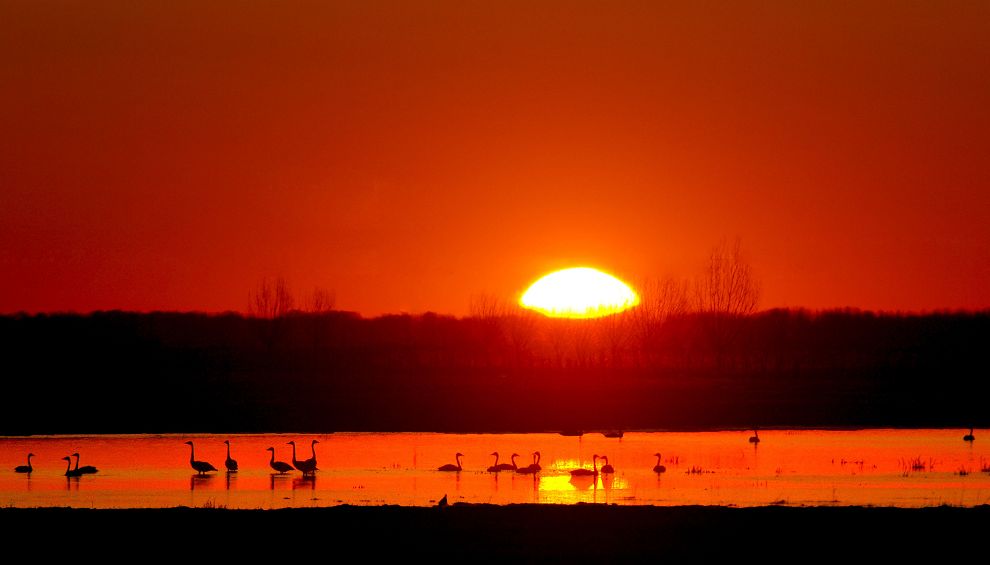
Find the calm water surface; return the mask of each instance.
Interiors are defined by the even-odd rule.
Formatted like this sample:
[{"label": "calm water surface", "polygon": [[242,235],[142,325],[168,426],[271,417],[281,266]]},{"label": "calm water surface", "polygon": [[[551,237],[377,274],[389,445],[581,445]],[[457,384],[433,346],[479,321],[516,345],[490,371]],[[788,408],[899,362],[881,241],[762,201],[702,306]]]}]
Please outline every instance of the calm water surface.
[{"label": "calm water surface", "polygon": [[[990,431],[975,430],[976,442],[963,442],[964,430],[881,430],[848,431],[762,430],[757,447],[747,441],[752,432],[629,433],[617,440],[594,433],[572,438],[553,434],[501,434],[467,435],[425,433],[298,435],[55,436],[0,439],[0,504],[10,506],[136,507],[221,506],[232,508],[268,508],[387,504],[427,506],[446,494],[451,502],[494,503],[611,503],[627,505],[866,505],[916,507],[946,504],[968,506],[990,503]],[[266,447],[275,447],[278,460],[291,461],[290,439],[302,446],[298,458],[308,458],[311,439],[318,439],[317,452],[320,469],[312,480],[297,473],[273,476]],[[494,462],[491,452],[498,451],[505,463],[513,452],[521,454],[516,463],[530,464],[533,451],[541,451],[543,471],[534,476],[485,472]],[[197,457],[223,470],[226,438],[241,469],[238,473],[218,472],[199,478],[190,467],[187,440],[195,441]],[[569,471],[581,467],[591,469],[593,454],[607,455],[616,473],[595,478],[573,479]],[[79,451],[83,465],[96,465],[98,474],[66,479],[64,455]],[[454,462],[455,451],[463,453],[463,472],[437,472],[437,466]],[[32,451],[35,471],[28,475],[12,471]],[[662,453],[665,474],[653,473],[657,451]]]}]

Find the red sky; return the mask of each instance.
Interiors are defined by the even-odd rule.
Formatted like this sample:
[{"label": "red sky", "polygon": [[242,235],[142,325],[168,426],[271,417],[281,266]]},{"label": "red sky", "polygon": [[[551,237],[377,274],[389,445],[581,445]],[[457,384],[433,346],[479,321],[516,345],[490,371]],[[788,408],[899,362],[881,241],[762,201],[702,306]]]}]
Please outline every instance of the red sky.
[{"label": "red sky", "polygon": [[585,263],[631,278],[697,274],[709,249],[723,238],[740,237],[764,289],[762,306],[855,307],[890,310],[989,307],[990,299],[990,4],[983,2],[790,2],[719,3],[607,2],[339,2],[173,1],[45,2],[0,0],[0,312],[110,309],[245,310],[250,292],[263,277],[285,276],[300,295],[317,286],[335,289],[338,307],[370,315],[400,311],[466,314],[470,297],[483,291],[511,297],[548,270]]}]

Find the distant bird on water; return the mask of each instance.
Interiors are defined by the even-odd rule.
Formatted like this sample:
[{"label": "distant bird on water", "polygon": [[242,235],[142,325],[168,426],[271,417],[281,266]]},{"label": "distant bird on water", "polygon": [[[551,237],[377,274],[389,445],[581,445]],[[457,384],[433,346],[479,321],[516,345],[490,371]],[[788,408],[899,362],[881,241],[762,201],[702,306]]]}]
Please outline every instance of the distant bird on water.
[{"label": "distant bird on water", "polygon": [[65,474],[66,477],[80,477],[81,473],[76,470],[72,470],[72,461],[71,457],[68,456],[61,458],[67,462],[67,468]]},{"label": "distant bird on water", "polygon": [[597,460],[599,457],[596,453],[593,457],[593,470],[589,470],[582,468],[572,470],[570,473],[573,476],[597,476],[599,472],[597,466]]},{"label": "distant bird on water", "polygon": [[439,501],[437,505],[440,508],[444,508],[449,506],[449,505],[446,493]]},{"label": "distant bird on water", "polygon": [[27,465],[18,466],[14,469],[16,473],[27,473],[29,474],[33,472],[33,468],[31,463],[31,459],[34,455],[33,453],[29,453],[27,457]]},{"label": "distant bird on water", "polygon": [[238,465],[237,461],[231,458],[230,453],[230,444],[229,440],[225,440],[227,454],[226,455],[225,466],[228,472],[234,472],[238,471]]},{"label": "distant bird on water", "polygon": [[751,436],[748,441],[751,443],[755,444],[760,442],[760,438],[758,436],[758,430],[754,428],[754,436]]},{"label": "distant bird on water", "polygon": [[452,464],[446,464],[439,467],[437,471],[454,472],[460,472],[462,469],[460,458],[464,456],[459,452],[455,454],[456,465]]},{"label": "distant bird on water", "polygon": [[80,455],[78,452],[71,455],[75,458],[75,466],[74,470],[80,474],[94,474],[98,472],[98,470],[96,467],[87,465],[88,466],[79,467]]},{"label": "distant bird on water", "polygon": [[613,466],[609,464],[608,457],[603,454],[600,458],[604,459],[605,464],[600,470],[601,473],[606,474],[611,474],[615,472],[615,470]]},{"label": "distant bird on water", "polygon": [[293,466],[283,461],[275,461],[275,451],[273,447],[270,447],[266,449],[272,453],[270,463],[271,468],[278,472],[280,474],[284,474],[293,470]]},{"label": "distant bird on water", "polygon": [[659,474],[666,472],[666,467],[661,464],[661,453],[658,452],[653,455],[657,458],[657,463],[653,469],[654,472]]},{"label": "distant bird on water", "polygon": [[207,462],[194,460],[194,446],[192,441],[185,442],[185,444],[189,445],[191,449],[190,462],[191,467],[201,475],[211,471],[217,471],[217,469],[211,464]]},{"label": "distant bird on water", "polygon": [[965,435],[963,438],[964,441],[971,442],[975,441],[975,437],[973,433],[975,431],[974,430],[971,426],[969,434]]}]

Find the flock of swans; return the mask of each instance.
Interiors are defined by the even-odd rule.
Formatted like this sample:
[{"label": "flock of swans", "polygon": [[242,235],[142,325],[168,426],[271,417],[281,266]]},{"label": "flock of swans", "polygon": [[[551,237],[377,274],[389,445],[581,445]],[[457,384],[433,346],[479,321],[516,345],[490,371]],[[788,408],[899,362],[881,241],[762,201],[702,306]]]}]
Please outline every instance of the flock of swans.
[{"label": "flock of swans", "polygon": [[[510,471],[520,474],[535,474],[543,469],[540,465],[541,453],[537,451],[532,453],[532,464],[520,468],[515,460],[521,455],[513,452],[510,457],[511,463],[499,463],[500,456],[497,451],[489,454],[495,457],[494,463],[485,470],[489,472],[495,473],[503,471]],[[583,468],[571,470],[570,474],[575,477],[590,476],[597,476],[601,474],[615,474],[615,468],[610,464],[607,456],[594,454],[592,458],[593,466],[591,470]],[[448,472],[459,472],[463,470],[461,459],[464,454],[457,452],[455,456],[456,464],[446,464],[438,467],[437,471]],[[659,474],[666,472],[666,467],[661,464],[662,457],[660,452],[654,454],[657,459],[657,463],[653,468],[654,472]],[[606,463],[599,469],[596,462],[601,459]]]},{"label": "flock of swans", "polygon": [[[97,468],[90,465],[79,467],[80,453],[74,453],[70,456],[66,456],[61,459],[67,462],[67,467],[64,475],[67,477],[78,477],[87,474],[94,474],[98,472]],[[27,455],[27,464],[15,467],[14,471],[17,473],[25,473],[29,474],[33,472],[34,468],[30,459],[35,456],[32,452]],[[72,457],[75,457],[75,467],[72,466]]]},{"label": "flock of swans", "polygon": [[[314,439],[311,443],[312,456],[308,459],[302,460],[297,459],[296,445],[293,440],[286,443],[292,446],[292,463],[275,460],[275,447],[269,447],[265,450],[271,452],[270,467],[278,474],[285,474],[295,470],[301,471],[304,476],[314,475],[318,469],[315,445],[321,442]],[[200,475],[204,475],[209,472],[219,471],[209,462],[195,460],[195,448],[192,440],[184,443],[190,446],[190,466]],[[229,440],[225,440],[226,450],[225,468],[228,473],[239,471],[238,462],[231,457]]]},{"label": "flock of swans", "polygon": [[[308,459],[298,461],[296,453],[296,445],[294,441],[287,442],[288,445],[292,445],[292,464],[276,460],[274,446],[266,449],[272,452],[270,463],[271,468],[279,474],[285,474],[293,470],[301,471],[304,476],[313,475],[318,470],[315,446],[319,441],[314,439],[311,443],[312,456]],[[74,454],[61,458],[67,462],[67,467],[64,475],[71,478],[98,473],[98,468],[91,466],[79,466],[80,453],[72,453]],[[190,466],[201,476],[218,470],[214,465],[206,461],[200,461],[195,458],[195,448],[192,441],[186,441],[185,444],[190,446]],[[231,473],[239,471],[238,462],[231,457],[229,440],[225,440],[226,448],[226,457],[224,465],[227,472]],[[36,455],[30,452],[27,457],[27,464],[15,467],[14,472],[19,473],[31,474],[34,470],[31,459]],[[75,466],[73,469],[71,457],[75,457]]]},{"label": "flock of swans", "polygon": [[[286,443],[292,446],[292,463],[276,460],[275,447],[266,448],[272,454],[268,465],[278,474],[284,475],[294,470],[302,472],[304,477],[314,475],[318,469],[315,445],[321,442],[314,439],[311,443],[311,457],[304,460],[297,460],[296,444],[293,440]],[[511,471],[520,474],[535,474],[542,470],[540,463],[541,453],[537,451],[532,453],[532,463],[521,467],[515,462],[520,454],[512,453],[510,457],[511,463],[499,463],[500,457],[498,451],[490,454],[495,457],[494,463],[485,470],[489,472]],[[611,474],[615,472],[606,455],[594,454],[592,458],[593,469],[578,468],[570,471],[571,476],[596,476],[600,474]],[[61,459],[68,463],[64,475],[68,477],[79,477],[83,475],[98,473],[98,468],[90,466],[79,467],[80,453],[74,453]],[[210,462],[195,460],[195,446],[191,440],[184,443],[190,446],[190,466],[201,476],[211,472],[219,472]],[[225,469],[229,474],[239,470],[237,461],[231,457],[230,441],[225,439],[226,449]],[[437,470],[443,472],[459,472],[463,470],[461,459],[464,455],[458,452],[454,455],[456,463],[441,465]],[[27,456],[27,464],[15,467],[15,473],[32,473],[34,469],[31,460],[36,455],[30,452]],[[658,474],[666,472],[666,467],[661,463],[662,458],[660,453],[654,453],[658,460],[652,471]],[[754,445],[760,442],[758,430],[754,429],[754,435],[747,440]],[[967,442],[976,441],[971,427],[969,433],[963,436],[963,440]],[[601,469],[596,465],[599,458],[605,462]],[[74,468],[72,457],[76,458]]]}]

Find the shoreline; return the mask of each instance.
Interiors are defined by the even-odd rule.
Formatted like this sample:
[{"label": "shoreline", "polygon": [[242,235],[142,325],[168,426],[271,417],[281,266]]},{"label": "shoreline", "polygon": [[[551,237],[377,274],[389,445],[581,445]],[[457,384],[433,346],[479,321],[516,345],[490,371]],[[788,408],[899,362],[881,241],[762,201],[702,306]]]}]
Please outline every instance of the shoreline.
[{"label": "shoreline", "polygon": [[[46,531],[58,531],[62,542],[82,549],[105,545],[108,538],[157,539],[156,551],[181,555],[186,549],[175,536],[202,537],[198,557],[257,556],[259,552],[281,554],[307,541],[339,551],[352,550],[375,556],[425,556],[440,553],[487,561],[496,558],[584,561],[615,559],[639,561],[678,557],[704,560],[723,557],[738,557],[750,551],[765,553],[760,559],[774,561],[825,556],[859,561],[867,555],[914,557],[918,555],[967,556],[980,551],[964,542],[981,539],[990,524],[990,504],[969,508],[942,506],[911,509],[888,507],[801,507],[649,506],[517,504],[503,506],[458,503],[448,507],[350,506],[264,510],[177,507],[158,509],[0,508],[0,524],[10,540]],[[236,539],[216,535],[235,531]]]}]

